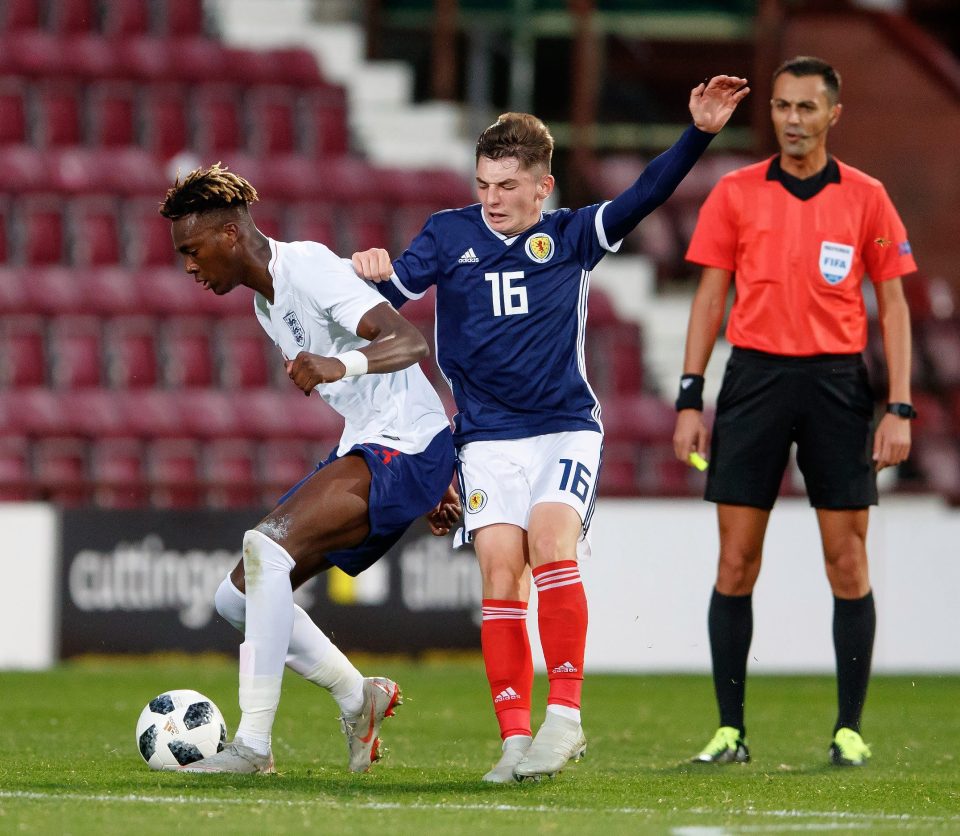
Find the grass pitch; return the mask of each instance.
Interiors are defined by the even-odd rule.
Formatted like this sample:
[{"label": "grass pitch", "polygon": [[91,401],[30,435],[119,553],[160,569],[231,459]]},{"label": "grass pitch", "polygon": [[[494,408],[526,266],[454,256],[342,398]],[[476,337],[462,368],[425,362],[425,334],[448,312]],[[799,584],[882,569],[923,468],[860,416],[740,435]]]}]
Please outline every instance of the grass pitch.
[{"label": "grass pitch", "polygon": [[[390,675],[403,685],[405,703],[382,730],[388,756],[365,775],[349,774],[335,705],[328,695],[288,673],[273,738],[279,776],[183,775],[150,771],[141,761],[134,742],[134,726],[143,705],[160,691],[188,686],[216,700],[232,732],[237,723],[236,664],[231,659],[201,658],[82,661],[42,673],[0,673],[0,834],[340,833],[359,834],[665,833],[688,834],[854,831],[960,832],[960,714],[956,711],[959,677],[875,677],[868,700],[864,736],[873,746],[874,760],[863,770],[828,767],[826,757],[835,709],[834,681],[829,677],[752,677],[748,687],[748,737],[753,763],[720,767],[685,763],[716,730],[711,684],[707,676],[588,676],[584,697],[588,756],[553,780],[514,786],[485,786],[478,779],[499,756],[499,742],[480,661],[361,660],[365,673]],[[534,721],[541,719],[546,684],[539,675]]]}]

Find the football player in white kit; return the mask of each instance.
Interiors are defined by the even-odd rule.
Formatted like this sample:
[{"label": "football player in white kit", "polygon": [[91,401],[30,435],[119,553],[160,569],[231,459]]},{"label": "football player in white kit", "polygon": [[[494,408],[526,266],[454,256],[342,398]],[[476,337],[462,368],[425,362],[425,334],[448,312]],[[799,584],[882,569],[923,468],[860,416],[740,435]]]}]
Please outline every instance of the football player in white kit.
[{"label": "football player in white kit", "polygon": [[364,677],[293,600],[293,588],[333,565],[354,576],[379,559],[418,516],[427,515],[435,533],[445,532],[457,516],[456,498],[450,489],[455,459],[449,422],[438,396],[416,363],[430,351],[422,335],[373,289],[359,281],[350,266],[319,242],[282,243],[266,237],[256,228],[247,207],[258,195],[247,181],[217,164],[194,171],[168,191],[160,212],[172,221],[173,242],[191,278],[219,296],[241,285],[254,289],[255,316],[282,352],[289,377],[308,396],[315,391],[345,418],[344,430],[337,450],[284,496],[273,511],[244,536],[242,560],[216,591],[218,613],[245,634],[240,649],[239,698],[242,714],[235,738],[218,754],[184,767],[189,772],[248,773],[274,771],[270,734],[279,702],[284,664],[330,692],[341,709],[351,771],[366,771],[379,756],[379,726],[401,700],[398,684],[384,677]]},{"label": "football player in white kit", "polygon": [[[496,784],[554,774],[587,750],[580,714],[588,606],[578,567],[595,501],[603,441],[599,404],[586,379],[583,353],[590,271],[608,251],[613,251],[642,218],[667,199],[749,91],[743,78],[720,75],[692,89],[688,103],[694,122],[671,148],[650,163],[633,185],[613,200],[578,209],[542,210],[555,185],[550,170],[553,140],[544,123],[530,114],[506,113],[480,135],[476,150],[477,205],[436,213],[396,262],[381,248],[354,254],[353,264],[362,277],[382,282],[380,291],[397,306],[436,285],[436,359],[453,391],[458,410],[454,423],[466,530],[476,549],[483,582],[481,646],[502,742],[502,758],[482,779]],[[525,625],[531,577],[538,590],[538,626],[549,683],[546,717],[534,739],[531,734],[532,657]]]}]

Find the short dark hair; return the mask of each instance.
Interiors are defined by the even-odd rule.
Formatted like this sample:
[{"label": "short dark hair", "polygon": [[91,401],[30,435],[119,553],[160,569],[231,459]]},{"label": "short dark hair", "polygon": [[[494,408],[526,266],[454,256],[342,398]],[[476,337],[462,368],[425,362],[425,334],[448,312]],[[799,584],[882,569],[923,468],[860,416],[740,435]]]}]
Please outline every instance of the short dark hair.
[{"label": "short dark hair", "polygon": [[227,169],[218,162],[207,168],[198,168],[191,172],[181,181],[179,174],[173,187],[168,190],[159,210],[161,215],[173,221],[191,214],[232,208],[245,209],[247,205],[259,199],[256,191],[248,181]]},{"label": "short dark hair", "polygon": [[476,147],[476,160],[485,157],[492,159],[511,157],[516,158],[524,170],[541,165],[550,172],[554,141],[547,127],[539,118],[527,113],[508,112],[500,115],[495,123],[486,128],[479,136]]},{"label": "short dark hair", "polygon": [[816,75],[822,78],[827,89],[828,98],[833,105],[839,100],[841,84],[840,74],[830,65],[821,59],[811,56],[797,56],[786,61],[777,68],[773,75],[774,83],[781,74],[788,73],[796,77],[800,77]]}]

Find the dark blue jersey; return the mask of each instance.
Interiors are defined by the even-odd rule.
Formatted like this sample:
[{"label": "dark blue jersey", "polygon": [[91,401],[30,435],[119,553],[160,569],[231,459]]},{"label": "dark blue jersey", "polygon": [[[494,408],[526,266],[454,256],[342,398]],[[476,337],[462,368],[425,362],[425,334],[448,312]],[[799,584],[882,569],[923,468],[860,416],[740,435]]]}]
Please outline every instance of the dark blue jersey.
[{"label": "dark blue jersey", "polygon": [[[436,284],[436,360],[452,389],[459,413],[455,418],[455,441],[459,445],[476,440],[524,438],[556,432],[586,430],[601,432],[600,407],[585,375],[584,345],[590,272],[606,252],[618,250],[620,238],[670,195],[713,137],[690,127],[675,145],[648,165],[635,185],[611,202],[574,210],[566,209],[544,212],[539,223],[510,239],[492,230],[485,222],[480,204],[434,214],[404,253],[394,261],[396,279],[377,288],[398,307]],[[608,232],[620,236],[609,241]]]}]

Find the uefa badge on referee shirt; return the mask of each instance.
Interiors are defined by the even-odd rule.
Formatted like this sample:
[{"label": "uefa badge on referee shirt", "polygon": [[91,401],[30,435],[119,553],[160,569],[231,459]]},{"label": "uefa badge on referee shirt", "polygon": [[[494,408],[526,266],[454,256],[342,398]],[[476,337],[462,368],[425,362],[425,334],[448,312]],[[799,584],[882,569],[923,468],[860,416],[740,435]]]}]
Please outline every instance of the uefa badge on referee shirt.
[{"label": "uefa badge on referee shirt", "polygon": [[548,261],[553,257],[555,250],[554,242],[550,235],[543,233],[539,233],[529,237],[526,242],[525,247],[526,254],[533,260],[538,263],[544,263]]}]

